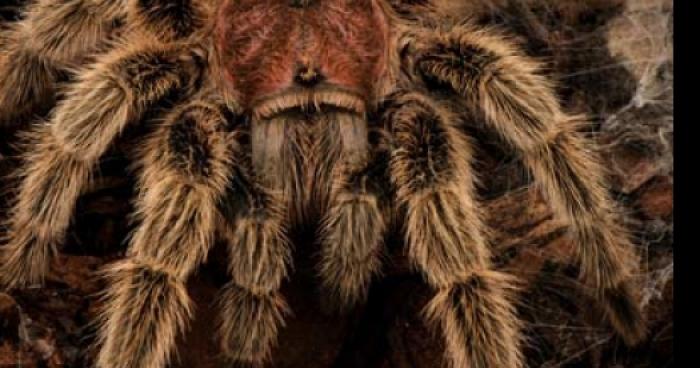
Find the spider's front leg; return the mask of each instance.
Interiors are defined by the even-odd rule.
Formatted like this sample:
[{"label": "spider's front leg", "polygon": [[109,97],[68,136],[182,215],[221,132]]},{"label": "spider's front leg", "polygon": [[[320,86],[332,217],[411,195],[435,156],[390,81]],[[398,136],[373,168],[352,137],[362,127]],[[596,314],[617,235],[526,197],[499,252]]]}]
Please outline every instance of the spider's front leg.
[{"label": "spider's front leg", "polygon": [[[279,330],[284,324],[284,318],[290,311],[280,289],[288,271],[292,256],[290,245],[287,238],[289,196],[284,194],[283,186],[284,180],[278,175],[267,172],[264,167],[280,163],[283,125],[281,121],[259,121],[251,118],[252,124],[246,126],[240,141],[244,142],[235,158],[235,170],[232,174],[224,201],[220,204],[220,220],[218,229],[228,248],[230,281],[224,288],[219,300],[220,313],[219,320],[219,333],[222,352],[225,358],[238,366],[260,367],[270,360],[272,351],[276,344]],[[273,156],[260,155],[260,150],[276,152]],[[274,137],[267,134],[269,128],[271,133]]]},{"label": "spider's front leg", "polygon": [[484,227],[474,195],[474,181],[469,163],[471,150],[468,140],[454,127],[454,118],[437,103],[420,94],[409,93],[393,96],[384,114],[385,123],[389,134],[391,155],[390,170],[391,179],[395,187],[397,204],[406,217],[405,230],[409,258],[424,274],[430,284],[438,291],[426,310],[429,319],[438,323],[443,333],[451,367],[490,368],[494,367],[517,368],[522,366],[520,347],[520,326],[514,308],[515,283],[512,277],[492,269],[490,251],[484,235]]},{"label": "spider's front leg", "polygon": [[223,210],[219,230],[228,244],[231,281],[226,285],[220,298],[219,332],[223,355],[231,361],[249,366],[259,366],[269,360],[277,339],[279,329],[284,325],[284,318],[290,311],[280,291],[281,284],[287,275],[288,266],[291,261],[291,251],[286,236],[287,221],[285,200],[280,191],[266,186],[253,172],[247,154],[241,154],[236,159],[239,170],[233,175]]},{"label": "spider's front leg", "polygon": [[382,190],[380,183],[384,182],[386,159],[373,141],[370,145],[366,119],[352,119],[349,115],[332,123],[328,135],[334,138],[328,148],[337,153],[334,165],[330,168],[329,189],[329,200],[321,226],[321,256],[319,271],[325,291],[333,297],[326,300],[331,304],[341,310],[364,302],[372,279],[381,268],[381,254],[386,226],[386,190]]},{"label": "spider's front leg", "polygon": [[56,83],[67,69],[77,67],[93,51],[100,47],[109,36],[114,22],[125,14],[125,5],[123,1],[105,0],[39,0],[28,6],[25,17],[4,34],[5,42],[0,53],[0,127],[18,125],[52,107]]},{"label": "spider's front leg", "polygon": [[229,109],[215,98],[192,102],[172,113],[145,143],[141,149],[139,161],[139,194],[136,207],[139,226],[132,237],[126,259],[111,266],[107,271],[110,284],[105,296],[99,333],[100,351],[95,365],[104,368],[164,368],[171,357],[176,338],[185,327],[192,313],[192,306],[186,290],[186,279],[205,258],[214,238],[218,213],[217,207],[227,188],[236,147],[236,126],[231,124],[232,117]]},{"label": "spider's front leg", "polygon": [[114,140],[129,123],[137,122],[153,104],[176,91],[193,88],[193,81],[200,79],[201,71],[199,67],[201,55],[173,46],[165,46],[156,41],[150,42],[144,39],[140,43],[140,47],[114,51],[101,57],[97,62],[83,71],[80,78],[67,90],[65,99],[57,106],[48,123],[39,125],[30,136],[27,143],[28,150],[20,174],[22,178],[11,210],[5,243],[0,249],[0,285],[11,288],[41,282],[72,218],[75,203],[87,184],[95,165]]},{"label": "spider's front leg", "polygon": [[461,25],[445,33],[427,32],[419,37],[411,47],[410,60],[416,73],[430,82],[449,87],[462,96],[470,107],[482,113],[486,120],[508,143],[521,152],[523,159],[549,199],[558,215],[568,220],[572,226],[572,233],[578,244],[583,278],[595,291],[595,295],[602,303],[613,326],[629,345],[641,340],[646,332],[632,277],[638,266],[637,257],[614,203],[609,195],[602,165],[591,148],[592,142],[587,142],[578,131],[583,119],[568,115],[562,110],[551,85],[541,74],[541,66],[533,60],[524,56],[513,43],[496,33]]}]

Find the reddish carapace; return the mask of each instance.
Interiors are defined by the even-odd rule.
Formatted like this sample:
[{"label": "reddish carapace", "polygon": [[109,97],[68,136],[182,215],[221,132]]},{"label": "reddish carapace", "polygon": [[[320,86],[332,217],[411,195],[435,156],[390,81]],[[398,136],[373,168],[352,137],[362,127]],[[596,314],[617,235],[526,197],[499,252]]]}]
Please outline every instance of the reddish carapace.
[{"label": "reddish carapace", "polygon": [[218,13],[216,29],[217,43],[222,59],[224,77],[227,83],[238,95],[244,106],[249,106],[267,97],[280,94],[292,87],[311,87],[320,83],[351,92],[368,100],[373,97],[375,83],[387,70],[387,60],[388,24],[382,9],[372,0],[338,0],[310,1],[298,6],[290,6],[291,0],[227,0]]}]

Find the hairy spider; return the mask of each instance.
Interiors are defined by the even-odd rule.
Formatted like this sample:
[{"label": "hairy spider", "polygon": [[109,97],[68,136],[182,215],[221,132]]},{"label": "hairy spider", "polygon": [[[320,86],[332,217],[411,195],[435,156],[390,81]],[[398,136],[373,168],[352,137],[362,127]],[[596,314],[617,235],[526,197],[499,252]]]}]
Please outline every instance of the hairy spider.
[{"label": "hairy spider", "polygon": [[540,63],[522,53],[516,43],[497,30],[475,25],[449,1],[327,0],[37,0],[6,36],[0,60],[0,125],[25,121],[56,100],[47,122],[35,125],[0,258],[0,282],[10,289],[41,282],[71,220],[77,198],[88,185],[97,161],[127,126],[141,123],[147,130],[135,156],[139,190],[136,200],[136,224],[126,258],[108,268],[109,281],[99,333],[98,367],[163,367],[170,361],[177,338],[193,314],[185,283],[218,237],[228,243],[230,281],[221,294],[219,331],[222,353],[236,363],[259,365],[268,360],[288,309],[279,289],[290,265],[289,229],[319,217],[320,276],[325,289],[347,307],[365,299],[369,282],[379,270],[383,239],[391,227],[403,232],[408,257],[437,293],[426,307],[426,317],[441,329],[451,367],[522,367],[520,323],[514,307],[517,279],[495,269],[474,189],[475,176],[470,167],[472,145],[463,126],[468,119],[480,119],[516,149],[560,217],[567,219],[579,249],[582,277],[606,311],[612,325],[630,345],[642,338],[645,328],[632,280],[638,261],[605,183],[603,169],[580,131],[586,119],[563,111]]}]

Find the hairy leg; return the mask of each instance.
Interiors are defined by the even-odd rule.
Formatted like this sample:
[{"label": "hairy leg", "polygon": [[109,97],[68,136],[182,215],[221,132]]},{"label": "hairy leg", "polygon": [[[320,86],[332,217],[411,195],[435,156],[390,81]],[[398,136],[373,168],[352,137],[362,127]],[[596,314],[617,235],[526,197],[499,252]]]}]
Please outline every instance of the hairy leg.
[{"label": "hairy leg", "polygon": [[171,41],[185,39],[204,26],[205,20],[216,8],[216,2],[193,0],[119,0],[128,5],[128,22],[131,27],[155,35],[158,39]]},{"label": "hairy leg", "polygon": [[290,312],[280,290],[281,285],[288,272],[288,266],[291,261],[291,249],[286,238],[287,216],[287,205],[281,190],[269,188],[253,172],[249,145],[244,145],[236,154],[236,167],[239,168],[230,181],[226,198],[221,209],[219,230],[228,246],[231,281],[226,285],[220,298],[219,331],[223,355],[233,362],[258,366],[270,359],[272,350],[276,344],[279,329],[284,325],[284,317]]},{"label": "hairy leg", "polygon": [[556,213],[571,222],[573,235],[578,243],[583,279],[595,290],[595,294],[602,302],[612,324],[629,345],[643,338],[645,331],[643,317],[637,301],[631,279],[638,266],[637,257],[613,200],[609,196],[602,165],[591,148],[593,143],[586,140],[577,130],[583,122],[582,118],[566,114],[561,108],[551,84],[542,76],[540,64],[524,56],[513,43],[496,33],[463,26],[446,33],[429,35],[415,45],[413,62],[416,71],[429,81],[449,86],[464,97],[471,107],[482,112],[485,119],[504,139],[521,153],[525,163],[552,203]]},{"label": "hairy leg", "polygon": [[186,279],[205,258],[214,238],[217,214],[217,205],[226,191],[231,166],[232,146],[228,129],[229,114],[225,105],[215,100],[200,100],[187,105],[168,116],[163,124],[143,145],[138,164],[140,173],[137,215],[139,226],[132,238],[126,259],[115,264],[107,270],[110,285],[105,297],[99,334],[100,351],[97,360],[97,366],[107,368],[130,367],[157,368],[165,367],[172,355],[176,337],[185,327],[192,313],[192,306],[186,290]]},{"label": "hairy leg", "polygon": [[345,116],[327,123],[325,135],[329,141],[324,151],[336,151],[336,155],[326,152],[320,155],[333,157],[330,168],[331,176],[325,180],[330,183],[329,200],[321,226],[321,257],[319,271],[326,293],[335,297],[330,301],[339,303],[340,309],[350,307],[365,300],[372,277],[379,272],[381,265],[381,252],[386,228],[384,207],[382,195],[379,185],[382,170],[368,142],[367,120]]},{"label": "hairy leg", "polygon": [[0,251],[0,286],[13,287],[41,281],[57,245],[63,241],[64,234],[70,222],[76,200],[85,188],[91,172],[101,156],[127,124],[137,121],[152,104],[176,90],[191,87],[190,82],[200,72],[195,68],[197,56],[182,52],[175,48],[144,42],[141,49],[130,49],[113,52],[104,56],[81,74],[81,78],[73,84],[46,124],[40,126],[29,136],[28,145],[29,149],[19,174],[22,179],[11,211],[7,237]]},{"label": "hairy leg", "polygon": [[410,93],[393,97],[385,113],[385,119],[390,136],[391,161],[390,166],[391,179],[396,189],[398,205],[405,211],[406,220],[405,227],[409,258],[424,274],[430,284],[438,291],[426,310],[429,319],[439,324],[444,336],[451,367],[489,368],[493,367],[516,368],[523,366],[520,351],[520,327],[513,304],[515,285],[512,277],[492,270],[490,250],[484,235],[485,230],[474,195],[474,179],[470,172],[469,162],[471,150],[468,140],[453,126],[454,118],[439,105],[420,94]]},{"label": "hairy leg", "polygon": [[372,278],[380,271],[382,248],[386,227],[385,214],[382,210],[380,200],[368,182],[373,179],[362,173],[349,173],[338,178],[331,190],[330,206],[322,224],[322,242],[320,268],[320,273],[325,291],[334,296],[340,308],[351,307],[365,301]]},{"label": "hairy leg", "polygon": [[104,0],[40,0],[28,6],[24,19],[15,24],[0,37],[4,38],[0,52],[0,126],[15,126],[24,123],[35,115],[45,112],[54,104],[55,84],[61,73],[80,65],[90,53],[95,51],[106,41],[113,30],[115,21],[125,14],[125,6],[122,1]]}]

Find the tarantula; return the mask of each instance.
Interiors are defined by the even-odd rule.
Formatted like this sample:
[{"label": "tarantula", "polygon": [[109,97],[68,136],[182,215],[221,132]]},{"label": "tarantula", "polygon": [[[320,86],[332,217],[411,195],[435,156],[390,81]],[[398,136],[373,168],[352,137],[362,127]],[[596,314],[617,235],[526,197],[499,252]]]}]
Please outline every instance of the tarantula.
[{"label": "tarantula", "polygon": [[346,306],[362,302],[381,264],[382,243],[390,228],[403,233],[408,257],[437,293],[426,307],[426,317],[441,329],[451,367],[522,367],[520,322],[514,308],[517,280],[495,268],[475,191],[475,176],[471,168],[472,145],[463,126],[470,118],[482,121],[518,152],[578,244],[581,273],[618,333],[631,345],[643,337],[645,327],[632,280],[638,261],[605,182],[604,171],[581,130],[586,118],[563,111],[540,62],[525,55],[516,42],[498,30],[476,25],[448,1],[328,0],[38,0],[6,35],[0,62],[0,125],[26,121],[56,100],[47,120],[33,127],[0,258],[0,281],[7,289],[40,283],[67,230],[78,196],[87,188],[99,159],[127,127],[139,124],[146,128],[135,155],[139,192],[135,202],[137,224],[125,259],[110,266],[98,339],[97,367],[163,367],[171,360],[176,339],[194,313],[184,285],[217,238],[228,244],[230,281],[221,294],[219,331],[222,353],[236,363],[259,365],[268,361],[288,309],[279,289],[290,268],[291,248],[286,236],[292,227],[318,219],[320,263],[318,270],[325,290]]}]

